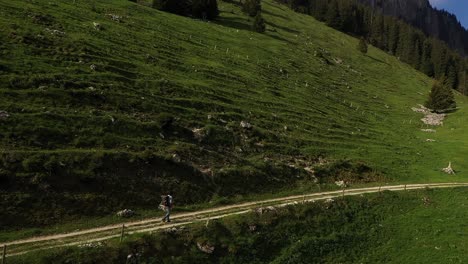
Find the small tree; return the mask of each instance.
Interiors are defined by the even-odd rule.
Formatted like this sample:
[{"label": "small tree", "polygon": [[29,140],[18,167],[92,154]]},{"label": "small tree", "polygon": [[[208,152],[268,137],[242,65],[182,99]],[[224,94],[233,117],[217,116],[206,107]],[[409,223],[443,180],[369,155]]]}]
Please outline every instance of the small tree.
[{"label": "small tree", "polygon": [[153,0],[152,5],[152,7],[160,10],[163,11],[185,16],[189,14],[190,8],[190,2],[187,0]]},{"label": "small tree", "polygon": [[265,21],[261,14],[261,12],[258,12],[254,19],[253,26],[254,31],[258,32],[259,33],[264,33],[266,29]]},{"label": "small tree", "polygon": [[357,47],[360,52],[364,54],[366,54],[368,51],[368,46],[366,40],[363,38],[361,38],[359,42],[358,47]]},{"label": "small tree", "polygon": [[442,82],[436,82],[433,86],[429,95],[428,101],[425,104],[426,107],[436,112],[444,112],[456,108],[456,104],[453,93],[451,88],[446,85],[444,85],[442,80]]},{"label": "small tree", "polygon": [[216,18],[219,14],[218,3],[217,5],[217,0],[193,0],[192,5],[192,13],[194,17],[200,18],[204,20],[209,19],[207,20],[212,20]]},{"label": "small tree", "polygon": [[244,4],[242,6],[242,11],[248,14],[249,16],[254,17],[261,11],[261,1],[259,0],[245,0]]}]

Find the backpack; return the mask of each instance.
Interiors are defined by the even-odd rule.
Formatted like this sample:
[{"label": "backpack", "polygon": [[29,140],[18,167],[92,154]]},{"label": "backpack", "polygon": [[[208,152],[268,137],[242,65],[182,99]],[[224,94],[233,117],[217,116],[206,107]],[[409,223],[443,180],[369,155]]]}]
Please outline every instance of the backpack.
[{"label": "backpack", "polygon": [[170,199],[169,195],[167,195],[164,199],[164,205],[170,207],[171,206]]}]

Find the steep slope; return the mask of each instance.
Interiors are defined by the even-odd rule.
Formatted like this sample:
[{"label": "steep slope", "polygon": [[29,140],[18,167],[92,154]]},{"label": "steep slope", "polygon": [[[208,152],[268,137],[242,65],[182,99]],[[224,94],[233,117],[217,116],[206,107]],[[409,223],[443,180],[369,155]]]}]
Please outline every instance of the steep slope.
[{"label": "steep slope", "polygon": [[468,53],[468,31],[461,25],[456,16],[445,11],[433,8],[428,0],[358,0],[361,2],[370,6],[386,15],[397,17],[420,29],[427,34],[444,41],[452,48],[465,55]]},{"label": "steep slope", "polygon": [[[172,189],[180,204],[196,203],[216,197],[257,193],[280,188],[293,188],[344,179],[354,183],[364,183],[386,179],[398,181],[447,181],[439,171],[450,160],[461,159],[465,143],[460,141],[466,119],[463,110],[455,114],[460,130],[440,129],[445,138],[421,133],[420,115],[411,111],[411,107],[424,102],[432,80],[373,47],[365,57],[356,50],[357,40],[326,27],[309,16],[297,14],[271,1],[265,1],[263,5],[267,26],[266,35],[250,31],[251,22],[235,3],[220,2],[221,17],[216,21],[208,23],[161,12],[129,1],[114,1],[54,1],[13,1],[1,3],[1,41],[0,124],[1,169],[0,174],[0,202],[4,215],[0,221],[2,227],[48,224],[82,215],[103,215],[129,205],[134,208],[152,207],[159,202],[159,194]],[[426,137],[434,137],[444,143],[426,143]],[[459,179],[464,176],[459,174],[452,179]]]}]

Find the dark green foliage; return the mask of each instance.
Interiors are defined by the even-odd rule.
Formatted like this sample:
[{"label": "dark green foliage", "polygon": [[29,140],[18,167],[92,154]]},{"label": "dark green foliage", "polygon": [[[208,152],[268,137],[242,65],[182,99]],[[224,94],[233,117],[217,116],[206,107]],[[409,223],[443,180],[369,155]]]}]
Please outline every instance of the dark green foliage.
[{"label": "dark green foliage", "polygon": [[318,179],[320,183],[334,183],[335,181],[342,180],[348,183],[366,183],[382,181],[384,179],[383,175],[377,172],[371,168],[367,165],[361,162],[353,162],[345,160],[340,160],[324,166],[317,167],[315,175]]},{"label": "dark green foliage", "polygon": [[453,93],[451,87],[450,89],[447,83],[446,84],[447,79],[445,77],[444,81],[434,83],[434,84],[429,95],[428,101],[425,104],[425,106],[434,111],[439,112],[453,111],[456,107],[456,104]]},{"label": "dark green foliage", "polygon": [[326,16],[326,21],[327,25],[334,28],[338,28],[341,26],[340,19],[340,14],[338,8],[338,3],[334,0],[332,0],[328,9]]},{"label": "dark green foliage", "polygon": [[[183,230],[148,235],[121,243],[94,249],[81,248],[63,249],[54,253],[46,252],[45,256],[40,256],[42,263],[64,263],[68,260],[78,263],[118,263],[134,250],[140,254],[140,263],[302,263],[360,263],[364,259],[375,257],[371,252],[391,239],[396,239],[392,227],[386,227],[386,219],[393,217],[400,217],[415,210],[428,208],[421,201],[421,196],[433,198],[434,194],[422,191],[398,194],[391,192],[384,192],[380,195],[357,197],[349,197],[329,202],[320,202],[283,208],[261,214],[250,213],[242,216],[210,221],[208,225],[191,225]],[[197,245],[213,246],[214,250],[211,254],[203,253]],[[391,256],[377,254],[377,260],[372,263],[387,262]]]},{"label": "dark green foliage", "polygon": [[280,2],[286,4],[296,11],[305,12],[316,17],[318,19],[327,23],[330,27],[368,39],[371,44],[379,48],[397,56],[404,62],[432,77],[439,78],[446,75],[448,79],[447,83],[451,88],[456,89],[463,88],[458,80],[458,76],[462,74],[465,68],[465,65],[460,55],[453,51],[442,41],[428,37],[421,31],[398,19],[393,17],[388,17],[373,11],[370,7],[359,4],[357,1],[347,0],[277,0]]},{"label": "dark green foliage", "polygon": [[254,17],[261,11],[261,0],[244,0],[244,2],[242,6],[242,11],[248,14],[249,16]]},{"label": "dark green foliage", "polygon": [[214,20],[219,14],[217,0],[192,0],[192,13],[194,17],[200,18],[204,20],[208,19],[209,20]]},{"label": "dark green foliage", "polygon": [[364,54],[366,54],[368,51],[368,46],[366,40],[363,38],[361,38],[359,42],[357,47],[360,52]]},{"label": "dark green foliage", "polygon": [[254,31],[258,32],[259,33],[264,33],[266,29],[265,21],[261,14],[261,12],[258,12],[254,19],[253,26]]},{"label": "dark green foliage", "polygon": [[191,4],[190,0],[153,0],[152,7],[163,11],[172,13],[180,15],[188,15],[190,11],[190,8]]}]

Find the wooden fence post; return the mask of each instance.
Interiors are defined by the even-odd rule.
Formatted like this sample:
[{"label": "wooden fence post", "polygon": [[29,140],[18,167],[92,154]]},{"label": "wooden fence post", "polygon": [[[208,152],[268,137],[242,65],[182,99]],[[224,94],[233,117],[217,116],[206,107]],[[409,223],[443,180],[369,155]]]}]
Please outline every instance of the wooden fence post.
[{"label": "wooden fence post", "polygon": [[2,260],[2,264],[6,264],[6,256],[7,246],[6,243],[3,247]]},{"label": "wooden fence post", "polygon": [[122,242],[124,237],[125,231],[125,226],[123,223],[121,230],[120,242]]}]

